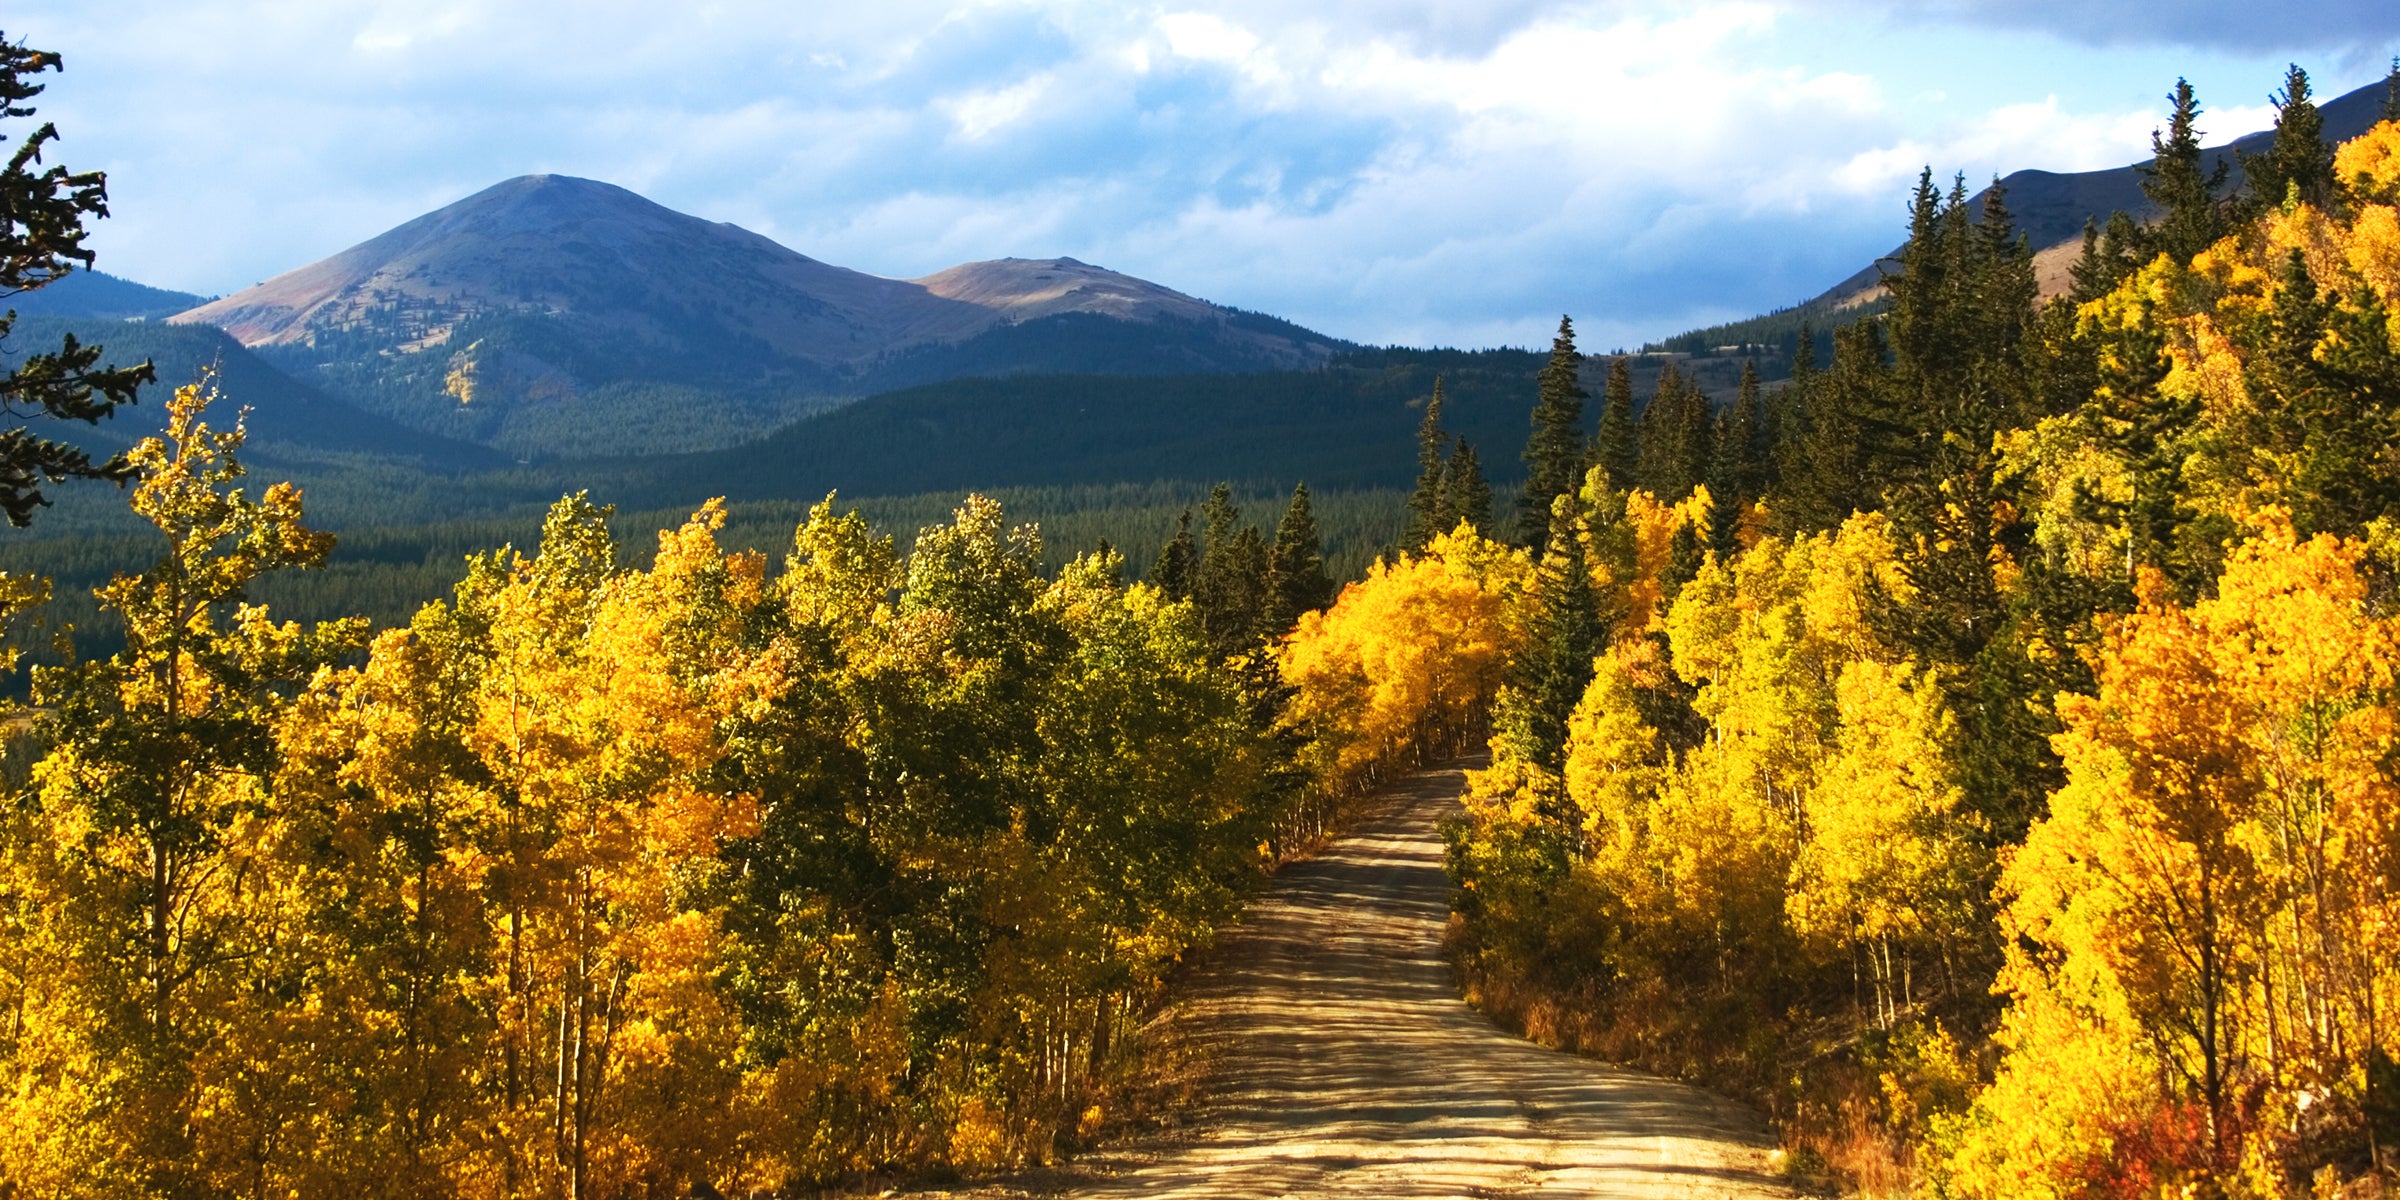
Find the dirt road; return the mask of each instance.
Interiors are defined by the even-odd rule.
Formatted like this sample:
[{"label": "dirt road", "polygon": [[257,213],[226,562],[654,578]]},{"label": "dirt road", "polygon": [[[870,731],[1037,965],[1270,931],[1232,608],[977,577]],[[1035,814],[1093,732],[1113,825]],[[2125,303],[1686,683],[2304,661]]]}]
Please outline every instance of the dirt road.
[{"label": "dirt road", "polygon": [[1098,1197],[1487,1197],[1521,1195],[1632,1197],[1763,1197],[1788,1195],[1764,1168],[1765,1139],[1755,1115],[1696,1089],[1536,1046],[1496,1029],[1460,1000],[1438,946],[1448,907],[1437,821],[1458,809],[1460,770],[1425,771],[1402,784],[1381,813],[1316,859],[1290,867],[1212,955],[1193,983],[1195,1018],[1216,1065],[1198,1133],[1171,1147],[1091,1163],[1100,1174],[1068,1192]]}]

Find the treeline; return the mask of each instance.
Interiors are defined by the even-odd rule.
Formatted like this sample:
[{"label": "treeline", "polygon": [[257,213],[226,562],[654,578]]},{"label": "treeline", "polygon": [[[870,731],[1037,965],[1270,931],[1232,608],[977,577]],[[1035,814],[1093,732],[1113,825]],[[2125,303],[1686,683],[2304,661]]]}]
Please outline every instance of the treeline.
[{"label": "treeline", "polygon": [[[360,615],[379,627],[403,623],[426,602],[448,596],[467,558],[499,544],[533,545],[544,520],[539,510],[517,517],[480,517],[417,525],[348,525],[316,519],[316,490],[307,491],[313,523],[337,532],[338,541],[321,568],[273,574],[256,582],[250,597],[290,619],[313,621]],[[1005,489],[987,493],[1016,519],[1043,530],[1044,570],[1055,572],[1082,551],[1103,544],[1118,548],[1129,577],[1145,574],[1180,513],[1190,511],[1208,489],[1184,482]],[[57,662],[52,634],[74,628],[78,654],[106,656],[121,645],[114,624],[103,617],[93,591],[117,573],[141,570],[155,556],[154,534],[122,533],[32,537],[0,547],[0,567],[53,581],[53,598],[9,631],[31,663]],[[1407,519],[1400,490],[1314,493],[1311,511],[1327,573],[1335,579],[1355,579],[1402,537]],[[719,540],[730,550],[781,553],[793,527],[805,521],[813,503],[770,500],[728,502]],[[847,499],[878,531],[904,533],[945,521],[967,492]],[[687,512],[664,508],[614,512],[607,522],[626,566],[648,568],[651,532],[679,524]],[[1230,500],[1253,510],[1288,498],[1251,485],[1231,489]],[[64,503],[86,505],[118,497],[101,488],[70,493]],[[26,678],[20,673],[7,687],[21,699]]]},{"label": "treeline", "polygon": [[1685,332],[1646,345],[1643,352],[1665,352],[1695,355],[1734,354],[1763,361],[1768,378],[1784,378],[1800,358],[1804,342],[1815,362],[1822,362],[1830,357],[1835,329],[1883,314],[1889,303],[1881,297],[1842,308],[1814,302],[1728,323]]},{"label": "treeline", "polygon": [[[1483,629],[1501,647],[1486,770],[1449,845],[1461,922],[1452,945],[1472,999],[1538,1037],[1708,1080],[1759,1099],[1780,1121],[1796,1170],[1832,1171],[1869,1190],[1964,1197],[2335,1194],[2348,1179],[2389,1174],[2400,1133],[2400,693],[2400,621],[2390,607],[2400,565],[2400,70],[2389,121],[2337,151],[2323,141],[2304,73],[2292,70],[2271,151],[2246,161],[2244,190],[2203,169],[2196,99],[2180,84],[2144,180],[2160,219],[2093,229],[2067,295],[2038,308],[2029,252],[1998,189],[1974,212],[1964,187],[1919,180],[1887,313],[1836,332],[1829,362],[1803,362],[1788,387],[1714,411],[1665,382],[1645,406],[1611,379],[1593,437],[1567,325],[1543,377],[1516,524],[1523,582]],[[1492,669],[1481,649],[1455,661],[1462,675]],[[1343,622],[1359,587],[1317,622]]]},{"label": "treeline", "polygon": [[[1330,592],[1306,491],[1295,492],[1271,541],[1218,489],[1166,586],[1123,582],[1123,558],[1104,547],[1046,571],[1042,539],[975,496],[901,552],[859,514],[816,504],[774,558],[722,545],[726,510],[711,502],[629,568],[604,509],[577,494],[553,507],[530,555],[504,547],[468,558],[450,596],[385,629],[363,620],[280,621],[251,600],[271,578],[325,562],[333,539],[305,525],[296,488],[241,486],[240,434],[210,431],[196,386],[171,402],[167,434],[135,448],[131,505],[155,530],[153,564],[98,589],[122,648],[34,671],[35,715],[9,746],[11,792],[0,829],[0,1188],[37,1196],[573,1196],[779,1194],[886,1170],[979,1170],[1050,1158],[1109,1128],[1166,975],[1228,915],[1261,869],[1319,834],[1346,778],[1308,774],[1314,722],[1295,715],[1270,645]],[[46,584],[7,576],[10,614],[38,603]]]}]

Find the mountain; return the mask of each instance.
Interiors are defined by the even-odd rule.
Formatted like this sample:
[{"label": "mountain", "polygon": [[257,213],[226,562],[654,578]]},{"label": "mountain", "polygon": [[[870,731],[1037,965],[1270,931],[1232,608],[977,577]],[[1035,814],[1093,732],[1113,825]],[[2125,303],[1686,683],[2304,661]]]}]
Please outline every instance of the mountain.
[{"label": "mountain", "polygon": [[362,456],[436,473],[498,469],[510,465],[506,456],[488,448],[424,433],[342,403],[272,367],[219,330],[142,321],[34,316],[20,318],[7,340],[10,350],[55,349],[66,333],[103,348],[103,365],[154,364],[157,382],[142,389],[137,402],[97,424],[40,421],[36,433],[109,455],[165,428],[165,396],[212,370],[225,403],[207,415],[212,426],[230,426],[238,409],[248,409],[246,458],[266,470],[300,463],[355,465]]},{"label": "mountain", "polygon": [[[2066,291],[2071,267],[2080,256],[2085,221],[2103,223],[2116,210],[2144,219],[2157,215],[2140,188],[2145,160],[2118,168],[2076,173],[2018,170],[1999,180],[2014,221],[2035,250],[2034,264],[2041,295],[2046,298]],[[1898,247],[1807,301],[1768,314],[1675,335],[1649,344],[1648,351],[1704,356],[1731,353],[1756,356],[1766,378],[1787,375],[1800,330],[1813,328],[1820,363],[1830,356],[1830,330],[1883,311],[1882,274],[1896,268]],[[2326,140],[2337,143],[2359,136],[2379,122],[2386,86],[2380,82],[2353,91],[2320,106]],[[2213,171],[2220,162],[2228,164],[2228,188],[2242,184],[2241,157],[2261,155],[2272,145],[2273,131],[2251,133],[2203,152],[2204,170]],[[1991,191],[1988,186],[1970,198],[1978,212]]]},{"label": "mountain", "polygon": [[192,294],[151,287],[97,271],[76,270],[36,290],[9,297],[2,306],[26,316],[136,320],[165,318],[207,302],[206,298]]},{"label": "mountain", "polygon": [[170,318],[180,324],[212,325],[337,395],[414,427],[535,457],[585,457],[730,446],[842,398],[960,376],[1053,371],[1147,373],[1260,371],[1316,366],[1344,345],[1275,319],[1239,312],[1072,259],[973,262],[915,280],[890,279],[819,262],[750,231],[681,214],[607,183],[548,174],[511,179],[328,258]]},{"label": "mountain", "polygon": [[[2010,212],[2036,252],[2036,266],[2045,297],[2065,290],[2068,268],[2079,254],[2086,221],[2105,223],[2111,212],[2124,211],[2140,220],[2157,215],[2140,188],[2146,159],[2117,168],[2075,173],[2059,173],[2030,169],[2013,172],[1999,179]],[[2320,105],[2325,140],[2336,144],[2357,137],[2379,122],[2387,88],[2380,80]],[[1881,293],[1880,275],[1896,264],[1897,249],[1844,279],[1808,303],[1838,308],[1856,304]],[[2255,132],[2203,152],[2203,171],[2213,172],[2221,162],[2228,166],[2228,187],[2240,187],[2243,177],[2240,158],[2263,154],[2272,146],[2273,130]],[[1990,191],[1988,187],[1975,193],[1971,201],[1978,213]]]}]

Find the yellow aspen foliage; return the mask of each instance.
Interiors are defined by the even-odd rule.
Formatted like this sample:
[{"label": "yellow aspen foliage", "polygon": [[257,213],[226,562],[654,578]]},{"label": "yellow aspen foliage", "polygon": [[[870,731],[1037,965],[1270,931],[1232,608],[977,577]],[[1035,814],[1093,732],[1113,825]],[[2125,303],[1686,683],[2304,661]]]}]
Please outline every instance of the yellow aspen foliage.
[{"label": "yellow aspen foliage", "polygon": [[1662,742],[1640,712],[1635,670],[1627,661],[1637,652],[1619,645],[1596,662],[1594,679],[1570,719],[1565,785],[1582,818],[1585,832],[1597,858],[1623,859],[1636,853],[1646,838],[1646,809],[1667,777],[1669,768]]},{"label": "yellow aspen foliage", "polygon": [[2400,305],[2400,210],[2388,205],[2370,205],[2358,210],[2350,228],[2346,252],[2347,264],[2377,295],[2386,306]]},{"label": "yellow aspen foliage", "polygon": [[1793,867],[1785,905],[1797,934],[1835,946],[1864,945],[1882,1024],[1889,1028],[1915,992],[1911,975],[1921,951],[1947,951],[1970,938],[1981,915],[1977,903],[1986,875],[1978,821],[1962,811],[1962,792],[1949,774],[1955,726],[1929,671],[1911,665],[1853,661],[1844,664],[1835,686],[1840,729],[1833,752],[1819,766],[1806,805],[1808,835]]},{"label": "yellow aspen foliage", "polygon": [[1706,567],[1686,590],[1666,622],[1677,674],[1698,688],[1692,708],[1711,723],[1713,734],[1696,754],[1718,762],[1730,784],[1755,803],[1783,811],[1797,823],[1804,795],[1834,735],[1840,717],[1832,687],[1844,663],[1885,654],[1866,617],[1870,586],[1904,599],[1909,589],[1894,567],[1889,529],[1880,514],[1855,516],[1838,532],[1790,542],[1768,538],[1727,565]]},{"label": "yellow aspen foliage", "polygon": [[2000,978],[2013,1000],[1994,1039],[2005,1057],[2002,1071],[1963,1114],[1937,1115],[1932,1121],[1933,1174],[1944,1193],[1972,1200],[2090,1200],[2142,1192],[2110,1191],[2106,1172],[2108,1165],[2147,1141],[2161,1114],[2157,1066],[2146,1048],[2144,1031],[2104,981],[2063,976],[2047,979],[2019,956]]},{"label": "yellow aspen foliage", "polygon": [[2135,474],[2129,463],[2089,437],[2082,421],[2064,416],[2044,418],[2031,428],[2008,431],[1996,441],[2001,461],[1996,474],[2001,483],[2016,486],[2026,498],[2032,541],[2049,563],[2085,579],[2105,579],[2124,575],[2132,535],[2122,524],[2095,516],[2093,500],[2117,509],[2129,504],[2135,496]]},{"label": "yellow aspen foliage", "polygon": [[1337,793],[1362,789],[1429,754],[1448,752],[1480,721],[1482,709],[1496,690],[1516,636],[1513,603],[1529,584],[1532,572],[1522,553],[1491,542],[1463,527],[1431,541],[1422,554],[1375,565],[1364,579],[1345,588],[1330,609],[1305,615],[1278,652],[1278,667],[1286,684],[1296,691],[1286,719],[1309,739],[1303,756],[1316,776]]},{"label": "yellow aspen foliage", "polygon": [[2381,205],[2400,205],[2400,122],[2385,121],[2358,137],[2344,143],[2337,149],[2334,162],[2334,177],[2360,200]]},{"label": "yellow aspen foliage", "polygon": [[1634,551],[1634,573],[1628,580],[1607,579],[1604,568],[1596,572],[1595,585],[1605,590],[1622,589],[1624,619],[1617,630],[1620,637],[1630,637],[1659,629],[1664,616],[1665,580],[1676,533],[1685,528],[1705,528],[1712,501],[1704,484],[1682,500],[1670,505],[1661,502],[1649,492],[1637,490],[1626,494],[1623,522],[1630,532]]},{"label": "yellow aspen foliage", "polygon": [[[649,570],[620,568],[605,510],[578,494],[553,507],[534,556],[506,549],[470,558],[454,596],[364,646],[360,624],[279,625],[238,597],[265,571],[320,562],[331,542],[302,525],[297,491],[233,489],[240,438],[200,424],[204,395],[189,390],[170,405],[169,437],[137,448],[134,506],[165,535],[164,559],[101,590],[128,633],[123,654],[38,674],[50,749],[33,771],[39,802],[8,806],[0,845],[0,1190],[47,1196],[309,1195],[507,1197],[773,1193],[938,1163],[979,1170],[1043,1159],[1090,1132],[1172,965],[1231,912],[1277,820],[1275,755],[1249,684],[1212,654],[1191,606],[1121,582],[1114,555],[1089,556],[1045,580],[1038,534],[974,496],[903,558],[856,513],[815,506],[777,577],[764,557],[721,549],[722,503],[661,535]],[[1428,558],[1427,644],[1469,650],[1465,667],[1415,695],[1465,722],[1488,687],[1522,557],[1462,532]],[[33,602],[41,588],[9,579],[0,602]]]},{"label": "yellow aspen foliage", "polygon": [[[2272,1173],[2302,1094],[2366,1103],[2371,1048],[2390,1053],[2389,998],[2400,977],[2387,948],[2372,943],[2392,927],[2388,869],[2394,854],[2395,785],[2383,766],[2399,748],[2390,701],[2395,631],[2369,612],[2360,543],[2321,535],[2302,541],[2273,509],[2229,561],[2214,598],[2181,609],[2152,580],[2141,611],[2124,619],[2100,652],[2097,695],[2061,698],[2068,783],[2006,870],[2007,927],[2044,952],[2012,967],[2011,984],[2027,1023],[1953,1157],[1963,1178],[1999,1182],[2041,1172],[2089,1175],[2098,1156],[2149,1163],[2161,1180]],[[2151,1077],[2167,1081],[2142,1114],[2089,1105],[2061,1107],[2049,1150],[2001,1133],[2059,1069],[2060,1048],[2038,1030],[2064,1011],[2107,1038],[2138,1028]],[[2136,1132],[2144,1127],[2140,1154],[2109,1144]],[[1970,1194],[2013,1194],[1989,1181]]]},{"label": "yellow aspen foliage", "polygon": [[304,1160],[310,1149],[309,1115],[327,1101],[306,1061],[312,1014],[257,985],[290,965],[280,952],[289,899],[260,868],[278,826],[269,799],[273,730],[286,706],[278,693],[359,644],[359,623],[277,624],[242,595],[265,572],[321,564],[332,539],[304,525],[299,491],[279,483],[253,499],[238,485],[243,428],[217,433],[203,419],[214,385],[183,387],[168,403],[168,429],[128,453],[137,477],[130,506],[158,532],[162,555],[148,572],[119,576],[95,594],[124,630],[125,649],[105,660],[39,670],[33,691],[54,749],[33,770],[37,801],[10,815],[0,885],[12,915],[13,1029],[0,1101],[0,1178],[39,1195],[205,1194]]}]

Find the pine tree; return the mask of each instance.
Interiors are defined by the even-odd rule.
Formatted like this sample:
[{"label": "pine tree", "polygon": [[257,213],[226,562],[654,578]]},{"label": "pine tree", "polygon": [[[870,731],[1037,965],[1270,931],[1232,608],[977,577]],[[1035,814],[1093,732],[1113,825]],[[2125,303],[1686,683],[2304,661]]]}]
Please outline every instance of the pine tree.
[{"label": "pine tree", "polygon": [[1818,371],[1813,332],[1804,322],[1794,347],[1791,376],[1765,408],[1763,437],[1768,468],[1781,480],[1797,471],[1797,449],[1807,425],[1806,394]]},{"label": "pine tree", "polygon": [[1412,550],[1420,548],[1455,524],[1455,517],[1444,495],[1446,436],[1440,424],[1444,400],[1442,380],[1438,375],[1417,432],[1419,473],[1415,489],[1408,500],[1410,522],[1405,548]]},{"label": "pine tree", "polygon": [[1554,506],[1553,518],[1535,583],[1536,601],[1527,651],[1514,665],[1512,683],[1521,705],[1526,758],[1555,777],[1564,769],[1568,721],[1594,676],[1594,659],[1605,649],[1608,631],[1591,584],[1590,563],[1580,534],[1576,500],[1562,496]]},{"label": "pine tree", "polygon": [[2112,265],[2102,256],[2100,228],[2094,220],[2088,217],[2083,227],[2081,248],[2077,260],[2070,268],[2067,296],[2071,302],[2079,305],[2107,294],[2114,287],[2114,280],[2110,278]]},{"label": "pine tree", "polygon": [[1467,523],[1478,535],[1490,536],[1492,532],[1493,493],[1480,467],[1479,459],[1471,444],[1463,437],[1458,438],[1445,466],[1443,484],[1444,506],[1454,521]]},{"label": "pine tree", "polygon": [[1729,460],[1735,469],[1728,479],[1736,494],[1746,500],[1755,498],[1763,492],[1765,483],[1761,454],[1764,449],[1765,418],[1761,385],[1755,358],[1745,361],[1737,388],[1736,401],[1726,420],[1732,440]]},{"label": "pine tree", "polygon": [[2243,156],[2241,164],[2247,178],[2251,208],[2264,209],[2281,205],[2291,194],[2308,203],[2323,205],[2333,195],[2333,147],[2325,141],[2322,114],[2311,98],[2311,85],[2307,73],[2296,64],[2289,65],[2284,87],[2271,97],[2278,115],[2269,152],[2256,157]]},{"label": "pine tree", "polygon": [[1648,491],[1656,495],[1665,495],[1671,485],[1674,432],[1680,418],[1682,383],[1681,375],[1671,360],[1663,364],[1650,399],[1642,408],[1636,421],[1635,464],[1631,479],[1623,487]]},{"label": "pine tree", "polygon": [[1713,458],[1714,414],[1706,395],[1694,384],[1688,384],[1682,390],[1671,439],[1669,488],[1661,497],[1670,501],[1679,501],[1690,494],[1696,486],[1705,481]]},{"label": "pine tree", "polygon": [[1884,344],[1878,322],[1864,321],[1837,331],[1832,367],[1808,382],[1806,427],[1796,443],[1796,470],[1785,475],[1778,527],[1785,533],[1808,533],[1834,528],[1856,511],[1877,506],[1891,459],[1880,413],[1884,400]]},{"label": "pine tree", "polygon": [[1762,425],[1761,390],[1754,359],[1745,362],[1734,405],[1719,419],[1714,435],[1708,479],[1712,502],[1707,544],[1722,557],[1730,555],[1736,547],[1735,536],[1742,508],[1759,496],[1763,483],[1759,463]]},{"label": "pine tree", "polygon": [[1268,602],[1268,552],[1255,526],[1241,525],[1238,509],[1232,504],[1229,484],[1221,482],[1214,487],[1203,510],[1206,540],[1192,588],[1205,633],[1219,657],[1228,657],[1249,650],[1261,635]]},{"label": "pine tree", "polygon": [[2400,121],[2400,56],[2395,56],[2387,73],[2385,98],[2380,113],[2380,120],[2388,122]]},{"label": "pine tree", "polygon": [[1960,248],[1948,229],[1958,206],[1945,203],[1928,166],[1921,173],[1908,207],[1909,234],[1898,256],[1899,267],[1882,278],[1891,302],[1885,321],[1894,353],[1904,368],[1921,370],[1951,341],[1956,259]]},{"label": "pine tree", "polygon": [[1605,469],[1611,488],[1622,489],[1631,486],[1635,477],[1637,457],[1637,436],[1634,398],[1628,357],[1620,355],[1612,360],[1604,391],[1605,403],[1593,456],[1596,464]]},{"label": "pine tree", "polygon": [[1192,513],[1188,507],[1179,514],[1175,532],[1154,563],[1148,579],[1172,600],[1189,600],[1193,595],[1198,553],[1191,529]]},{"label": "pine tree", "polygon": [[1297,485],[1277,529],[1274,543],[1268,554],[1269,594],[1268,632],[1278,637],[1292,629],[1303,613],[1322,609],[1331,603],[1335,589],[1323,568],[1321,539],[1312,514],[1308,490],[1304,483]]},{"label": "pine tree", "polygon": [[[84,246],[84,221],[108,216],[105,174],[69,172],[62,166],[35,173],[44,145],[57,139],[56,127],[45,123],[24,140],[0,171],[0,298],[39,289],[80,267],[90,269],[96,254]],[[12,367],[0,381],[0,410],[12,417],[34,416],[94,423],[135,398],[138,387],[155,379],[153,364],[103,369],[98,366],[103,351],[66,334],[58,351],[8,355]],[[0,431],[0,508],[13,526],[29,525],[33,511],[49,503],[42,486],[72,479],[126,480],[133,470],[123,454],[97,464],[77,446],[38,437],[22,424]],[[45,90],[31,78],[64,67],[59,55],[0,40],[0,118],[31,117],[36,110],[25,102]],[[4,343],[16,319],[13,310],[0,314],[0,343]]]},{"label": "pine tree", "polygon": [[2181,78],[2169,96],[2172,106],[2168,128],[2153,135],[2153,161],[2141,167],[2143,192],[2162,215],[2155,226],[2144,232],[2145,248],[2184,263],[2222,237],[2227,230],[2227,218],[2217,200],[2231,165],[2221,160],[2214,171],[2206,171],[2197,120],[2202,110],[2188,81]]},{"label": "pine tree", "polygon": [[1579,485],[1583,456],[1583,402],[1588,396],[1579,383],[1580,357],[1575,345],[1571,320],[1563,315],[1549,360],[1540,374],[1538,399],[1531,416],[1532,431],[1522,457],[1529,472],[1519,512],[1520,540],[1538,553],[1544,548],[1550,527],[1549,516],[1553,498],[1574,492]]},{"label": "pine tree", "polygon": [[2066,296],[2072,304],[2081,305],[2106,295],[2137,267],[2141,232],[2130,216],[2122,211],[2114,211],[2103,226],[2097,228],[2087,219],[2084,248],[2078,261],[2070,267],[2070,287]]}]

